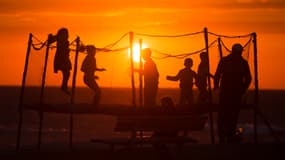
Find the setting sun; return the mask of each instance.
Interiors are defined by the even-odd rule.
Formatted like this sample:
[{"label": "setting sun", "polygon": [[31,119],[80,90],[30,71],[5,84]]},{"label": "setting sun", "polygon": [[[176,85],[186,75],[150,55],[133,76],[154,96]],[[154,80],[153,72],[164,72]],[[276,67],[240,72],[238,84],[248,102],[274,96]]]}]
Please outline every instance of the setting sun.
[{"label": "setting sun", "polygon": [[[137,63],[140,61],[140,47],[139,43],[135,43],[133,47],[133,61]],[[142,49],[149,47],[147,45],[143,43],[142,45]],[[129,48],[128,54],[130,57],[130,50]]]}]

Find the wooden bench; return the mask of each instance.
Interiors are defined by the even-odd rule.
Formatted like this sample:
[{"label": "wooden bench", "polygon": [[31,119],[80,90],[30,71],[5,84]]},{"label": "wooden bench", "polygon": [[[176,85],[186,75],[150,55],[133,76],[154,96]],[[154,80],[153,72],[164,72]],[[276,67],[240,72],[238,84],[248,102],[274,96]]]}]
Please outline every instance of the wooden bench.
[{"label": "wooden bench", "polygon": [[[200,115],[185,115],[181,116],[175,115],[135,115],[131,116],[127,116],[121,116],[117,117],[117,121],[116,125],[114,129],[115,132],[129,132],[130,136],[126,138],[121,138],[99,139],[92,139],[91,142],[96,143],[101,143],[110,145],[112,150],[114,149],[115,145],[130,146],[142,145],[147,144],[155,145],[160,144],[178,144],[182,145],[186,143],[197,143],[198,141],[192,137],[184,136],[179,136],[175,133],[182,131],[194,131],[203,130],[208,116]],[[155,136],[147,137],[138,135],[137,133],[142,133],[144,132],[148,132],[159,133]]]}]

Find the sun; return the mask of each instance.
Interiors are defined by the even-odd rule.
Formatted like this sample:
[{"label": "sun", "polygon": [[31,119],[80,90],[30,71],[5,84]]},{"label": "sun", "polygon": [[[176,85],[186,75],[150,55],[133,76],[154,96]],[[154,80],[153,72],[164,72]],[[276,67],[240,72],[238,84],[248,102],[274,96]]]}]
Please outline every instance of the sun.
[{"label": "sun", "polygon": [[[133,61],[137,63],[139,63],[140,59],[140,47],[139,43],[135,43],[133,46]],[[147,45],[143,43],[142,45],[142,49],[149,47]],[[130,50],[129,48],[128,54],[130,57]]]}]

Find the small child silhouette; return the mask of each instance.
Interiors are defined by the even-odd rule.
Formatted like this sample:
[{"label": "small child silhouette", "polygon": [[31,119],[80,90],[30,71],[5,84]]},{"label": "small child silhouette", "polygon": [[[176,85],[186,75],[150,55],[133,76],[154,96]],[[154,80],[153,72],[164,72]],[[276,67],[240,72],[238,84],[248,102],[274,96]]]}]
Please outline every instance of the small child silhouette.
[{"label": "small child silhouette", "polygon": [[190,58],[188,58],[184,60],[184,64],[185,68],[181,69],[176,76],[167,76],[166,79],[172,81],[176,81],[180,80],[180,91],[181,89],[180,96],[180,105],[191,104],[193,104],[193,90],[192,92],[193,85],[196,81],[197,76],[195,70],[194,72],[191,68],[193,65],[193,60]]},{"label": "small child silhouette", "polygon": [[93,103],[98,106],[100,102],[101,95],[101,91],[96,81],[94,80],[100,78],[95,75],[96,70],[97,71],[106,71],[106,69],[104,68],[97,68],[95,54],[96,56],[96,49],[94,45],[88,45],[84,48],[86,48],[87,54],[83,62],[81,67],[81,71],[84,72],[84,79],[83,77],[84,82],[88,87],[94,91],[94,96]]},{"label": "small child silhouette", "polygon": [[201,54],[200,52],[200,63],[198,67],[197,75],[197,79],[196,86],[198,87],[199,91],[198,99],[198,103],[205,103],[209,102],[209,93],[207,89],[208,84],[207,79],[209,75],[212,79],[213,78],[215,77],[209,73],[208,60],[207,54],[206,52],[202,52]]}]

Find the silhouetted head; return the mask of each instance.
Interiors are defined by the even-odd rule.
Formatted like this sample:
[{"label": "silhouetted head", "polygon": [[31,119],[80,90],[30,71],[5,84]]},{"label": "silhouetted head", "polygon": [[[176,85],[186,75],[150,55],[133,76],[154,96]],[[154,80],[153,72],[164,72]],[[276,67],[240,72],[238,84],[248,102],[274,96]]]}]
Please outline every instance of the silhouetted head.
[{"label": "silhouetted head", "polygon": [[87,45],[86,48],[87,54],[93,56],[96,54],[96,47],[93,45]]},{"label": "silhouetted head", "polygon": [[200,56],[201,61],[206,61],[207,59],[207,53],[206,52],[202,52],[201,51]]},{"label": "silhouetted head", "polygon": [[63,41],[67,40],[69,35],[68,34],[68,29],[66,28],[62,28],[58,30],[57,35],[57,40],[59,41]]},{"label": "silhouetted head", "polygon": [[186,58],[184,61],[184,66],[188,68],[189,66],[191,68],[193,65],[193,60],[190,58]]},{"label": "silhouetted head", "polygon": [[151,58],[151,53],[152,53],[150,48],[146,48],[142,50],[142,53],[143,59],[147,61],[147,60]]},{"label": "silhouetted head", "polygon": [[232,48],[232,54],[237,56],[241,56],[243,51],[243,46],[241,44],[237,43],[233,45]]},{"label": "silhouetted head", "polygon": [[161,104],[163,108],[163,109],[170,110],[174,109],[175,105],[171,97],[163,97],[161,100]]}]

